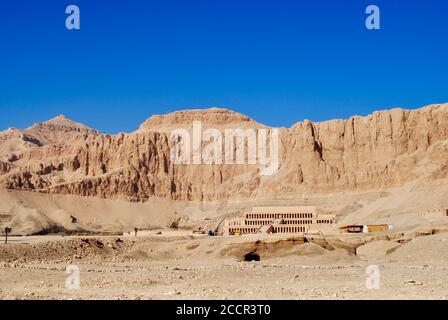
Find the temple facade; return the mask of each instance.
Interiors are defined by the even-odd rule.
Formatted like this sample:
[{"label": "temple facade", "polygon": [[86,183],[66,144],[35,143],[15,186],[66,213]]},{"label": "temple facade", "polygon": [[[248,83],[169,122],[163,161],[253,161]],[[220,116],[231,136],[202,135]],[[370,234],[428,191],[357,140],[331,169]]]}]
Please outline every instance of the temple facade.
[{"label": "temple facade", "polygon": [[334,215],[317,215],[316,207],[310,206],[261,206],[259,207],[253,207],[251,211],[241,218],[237,218],[226,220],[225,227],[225,234],[230,235],[265,233],[313,233],[318,232],[323,225],[333,224],[335,219]]}]

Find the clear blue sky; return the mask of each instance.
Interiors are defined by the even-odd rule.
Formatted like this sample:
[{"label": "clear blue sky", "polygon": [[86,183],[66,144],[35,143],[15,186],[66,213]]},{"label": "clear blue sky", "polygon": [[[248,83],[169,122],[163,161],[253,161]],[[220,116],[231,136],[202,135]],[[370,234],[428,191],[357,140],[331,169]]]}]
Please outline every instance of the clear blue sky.
[{"label": "clear blue sky", "polygon": [[[368,114],[374,110],[397,107],[416,108],[426,104],[448,102],[448,0],[311,0],[307,1],[219,0],[158,1],[142,0],[105,1],[101,0],[49,0],[31,1],[1,1],[0,10],[0,130],[10,126],[25,127],[34,122],[46,120],[60,113],[103,131],[112,133],[134,131],[148,116],[186,108],[226,107],[243,113],[271,126],[288,126],[302,119],[321,120]],[[370,31],[365,28],[365,7],[374,3],[381,8],[381,31]],[[70,4],[79,5],[81,12],[81,28],[78,32],[65,29],[65,7]]]}]

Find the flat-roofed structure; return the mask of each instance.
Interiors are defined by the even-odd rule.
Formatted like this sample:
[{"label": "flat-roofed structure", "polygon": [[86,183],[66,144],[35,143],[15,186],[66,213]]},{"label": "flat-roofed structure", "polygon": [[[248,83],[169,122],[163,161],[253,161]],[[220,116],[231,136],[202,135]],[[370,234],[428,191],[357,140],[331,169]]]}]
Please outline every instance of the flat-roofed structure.
[{"label": "flat-roofed structure", "polygon": [[315,206],[259,206],[254,208],[242,218],[238,218],[227,220],[225,226],[225,233],[230,235],[241,234],[270,233],[305,233],[310,232],[311,226],[313,230],[319,229],[319,225],[333,224],[335,219],[334,215],[318,215]]},{"label": "flat-roofed structure", "polygon": [[393,226],[392,225],[384,224],[380,224],[376,225],[349,225],[340,227],[339,229],[341,233],[368,233],[381,232],[386,231],[393,228]]},{"label": "flat-roofed structure", "polygon": [[349,225],[341,227],[339,229],[341,233],[362,233],[364,229],[364,226],[362,225]]}]

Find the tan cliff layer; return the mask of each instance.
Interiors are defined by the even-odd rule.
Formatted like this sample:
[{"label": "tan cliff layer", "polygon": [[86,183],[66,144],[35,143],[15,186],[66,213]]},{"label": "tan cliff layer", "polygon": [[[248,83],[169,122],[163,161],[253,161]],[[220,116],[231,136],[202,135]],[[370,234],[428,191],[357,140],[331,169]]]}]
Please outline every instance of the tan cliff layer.
[{"label": "tan cliff layer", "polygon": [[133,201],[145,200],[154,196],[175,200],[232,201],[257,198],[264,199],[277,199],[304,193],[364,190],[400,186],[409,183],[420,185],[443,182],[447,179],[448,161],[448,105],[431,105],[417,110],[396,109],[376,112],[366,117],[355,116],[345,120],[334,120],[317,123],[305,120],[289,128],[279,129],[279,150],[280,168],[278,173],[272,176],[260,176],[257,165],[174,165],[170,159],[170,150],[173,145],[169,135],[175,126],[190,128],[193,121],[202,121],[205,127],[215,127],[221,130],[227,127],[252,127],[256,130],[265,127],[246,116],[226,109],[187,110],[150,118],[134,133],[113,135],[103,134],[61,116],[24,130],[10,129],[0,133],[0,182],[3,187],[11,189],[107,198],[122,198]]}]

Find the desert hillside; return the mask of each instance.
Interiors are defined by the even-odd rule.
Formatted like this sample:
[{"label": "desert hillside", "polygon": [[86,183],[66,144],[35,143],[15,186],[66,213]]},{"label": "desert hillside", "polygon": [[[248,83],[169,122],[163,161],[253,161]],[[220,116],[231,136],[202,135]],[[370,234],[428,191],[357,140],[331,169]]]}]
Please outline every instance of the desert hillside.
[{"label": "desert hillside", "polygon": [[[447,206],[445,194],[448,170],[448,104],[428,106],[417,110],[396,109],[376,112],[366,117],[354,116],[348,119],[319,122],[301,121],[289,128],[279,128],[279,172],[272,176],[260,176],[258,165],[206,165],[174,165],[169,158],[171,149],[170,132],[176,128],[191,128],[193,121],[201,121],[205,128],[252,128],[256,131],[267,127],[246,116],[226,109],[185,110],[149,118],[135,132],[112,135],[103,133],[61,116],[25,129],[11,128],[0,133],[0,196],[4,199],[0,214],[3,220],[15,219],[18,229],[27,233],[63,224],[74,212],[83,217],[84,228],[92,230],[94,226],[107,226],[154,225],[167,226],[177,213],[186,221],[204,221],[205,217],[218,219],[222,215],[235,213],[252,203],[313,204],[328,212],[336,213],[341,221],[348,215],[354,219],[381,212],[385,214],[422,211]],[[114,209],[113,203],[119,203],[129,209]],[[137,203],[146,203],[146,207],[137,207]]]}]

